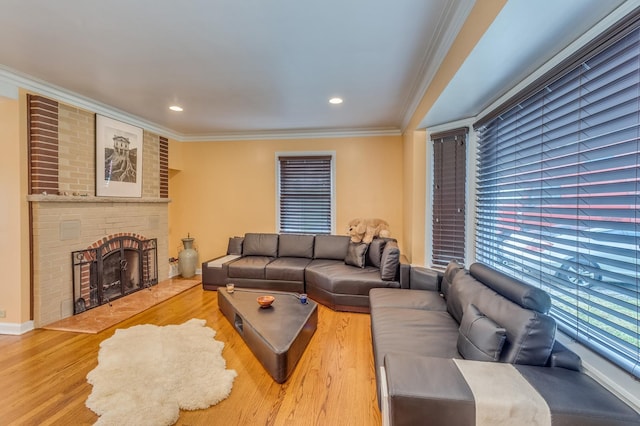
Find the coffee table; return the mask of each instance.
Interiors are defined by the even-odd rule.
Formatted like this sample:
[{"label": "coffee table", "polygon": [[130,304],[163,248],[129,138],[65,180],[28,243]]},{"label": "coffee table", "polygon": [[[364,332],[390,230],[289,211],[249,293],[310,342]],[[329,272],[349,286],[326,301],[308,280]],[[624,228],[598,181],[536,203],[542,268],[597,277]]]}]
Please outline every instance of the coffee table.
[{"label": "coffee table", "polygon": [[[233,293],[228,293],[224,287],[218,287],[218,307],[240,335],[252,352],[276,382],[283,383],[289,377],[302,355],[317,327],[318,318],[316,301],[308,300],[306,304],[302,304],[295,293],[241,289],[236,288]],[[261,308],[255,299],[263,295],[271,295],[276,298],[270,308]]]}]

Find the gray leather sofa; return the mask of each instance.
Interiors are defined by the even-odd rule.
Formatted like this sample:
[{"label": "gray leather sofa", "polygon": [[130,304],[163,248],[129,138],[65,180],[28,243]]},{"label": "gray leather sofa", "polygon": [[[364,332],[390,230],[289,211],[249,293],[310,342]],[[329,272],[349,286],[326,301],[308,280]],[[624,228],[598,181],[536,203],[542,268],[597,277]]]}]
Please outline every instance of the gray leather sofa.
[{"label": "gray leather sofa", "polygon": [[410,266],[400,252],[395,239],[376,239],[370,244],[352,244],[348,236],[326,235],[248,233],[243,237],[230,237],[227,255],[202,263],[202,280],[204,289],[213,290],[222,285],[233,283],[239,287],[306,293],[318,302],[338,311],[369,312],[369,291],[373,288],[408,288]]},{"label": "gray leather sofa", "polygon": [[[419,283],[423,289],[372,289],[370,293],[372,338],[379,402],[383,411],[384,423],[395,425],[465,425],[496,424],[501,416],[513,424],[595,425],[639,425],[639,414],[581,371],[581,362],[578,356],[555,340],[556,326],[554,319],[547,314],[551,304],[549,296],[543,291],[513,279],[480,263],[472,264],[467,272],[453,261],[444,273],[415,268],[419,277],[412,275],[412,287]],[[536,414],[539,423],[532,421],[532,413]]]}]

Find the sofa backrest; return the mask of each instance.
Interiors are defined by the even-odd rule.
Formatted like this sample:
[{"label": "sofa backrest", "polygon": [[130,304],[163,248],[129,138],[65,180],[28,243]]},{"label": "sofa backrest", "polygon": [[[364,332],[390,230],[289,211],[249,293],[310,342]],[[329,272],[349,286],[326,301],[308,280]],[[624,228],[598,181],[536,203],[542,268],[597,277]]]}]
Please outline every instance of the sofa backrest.
[{"label": "sofa backrest", "polygon": [[315,235],[314,253],[313,258],[316,259],[321,259],[344,260],[347,254],[350,239],[348,236],[336,235]]},{"label": "sofa backrest", "polygon": [[278,234],[256,233],[247,233],[244,238],[242,248],[243,248],[242,255],[245,256],[257,256],[278,257]]},{"label": "sofa backrest", "polygon": [[[549,316],[534,309],[522,306],[510,299],[516,298],[517,292],[510,285],[494,284],[497,289],[509,288],[508,297],[497,292],[492,288],[474,277],[470,272],[463,270],[456,273],[448,290],[447,305],[448,312],[460,323],[463,315],[468,306],[472,304],[484,315],[506,330],[506,340],[500,354],[499,361],[508,363],[544,366],[549,358],[555,341],[556,325],[555,320]],[[483,269],[472,266],[473,271],[486,279],[494,276],[490,274],[483,274]],[[524,297],[528,304],[529,299]],[[518,282],[507,277],[510,280]]]},{"label": "sofa backrest", "polygon": [[551,298],[545,291],[512,278],[481,263],[475,263],[470,266],[469,271],[470,275],[503,296],[524,308],[531,309],[541,313],[548,313],[551,306]]},{"label": "sofa backrest", "polygon": [[298,234],[279,234],[278,256],[281,257],[313,258],[314,246],[314,235]]}]

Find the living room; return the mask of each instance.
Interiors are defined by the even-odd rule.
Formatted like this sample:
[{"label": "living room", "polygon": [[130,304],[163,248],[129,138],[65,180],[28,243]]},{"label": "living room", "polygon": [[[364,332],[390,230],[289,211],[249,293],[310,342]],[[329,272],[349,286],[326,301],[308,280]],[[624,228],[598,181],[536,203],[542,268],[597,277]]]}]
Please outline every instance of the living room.
[{"label": "living room", "polygon": [[[161,212],[144,212],[142,216],[159,218],[149,220],[150,229],[168,229],[159,239],[159,279],[167,279],[170,272],[169,258],[177,258],[182,246],[181,238],[194,236],[200,262],[226,253],[228,238],[250,232],[276,232],[278,227],[277,190],[277,157],[283,153],[330,153],[335,159],[335,205],[333,232],[345,235],[348,222],[355,217],[381,217],[389,223],[392,236],[397,239],[402,252],[415,267],[431,266],[431,151],[428,143],[430,135],[453,128],[473,125],[481,112],[489,112],[495,104],[505,99],[528,74],[513,75],[509,87],[489,88],[502,94],[490,104],[447,121],[440,121],[444,103],[455,99],[450,88],[456,86],[458,73],[466,62],[475,58],[474,49],[493,25],[502,22],[498,18],[508,2],[477,2],[469,7],[468,14],[426,87],[420,95],[412,113],[402,118],[403,125],[360,131],[337,130],[330,132],[248,132],[241,137],[237,135],[186,136],[178,131],[168,131],[172,125],[149,125],[143,119],[136,122],[144,129],[145,137],[168,139],[168,202],[154,202]],[[38,298],[34,298],[33,267],[29,231],[32,224],[28,203],[42,200],[26,201],[29,191],[27,154],[27,94],[34,94],[58,100],[63,109],[78,109],[81,113],[117,116],[126,122],[132,116],[102,102],[86,103],[86,97],[50,89],[40,79],[26,80],[19,74],[1,74],[0,87],[0,119],[3,139],[12,143],[6,144],[0,163],[3,183],[1,197],[7,201],[1,214],[4,239],[0,244],[0,254],[10,267],[5,274],[5,283],[0,290],[0,333],[23,334],[42,325]],[[59,188],[70,197],[94,196],[93,187],[83,191],[71,186]],[[467,241],[473,241],[473,208],[467,214]],[[618,18],[633,9],[634,2],[619,2]],[[467,243],[466,258],[474,259],[473,244]],[[68,312],[69,307],[55,303],[56,312]],[[547,54],[535,64],[537,69],[553,55]],[[90,164],[95,153],[87,152],[82,161]],[[92,127],[84,141],[95,142]],[[94,176],[91,171],[82,178],[92,181]],[[604,13],[589,26],[605,20]],[[74,212],[63,220],[73,220],[78,213]],[[154,198],[150,191],[147,187],[144,197]],[[473,167],[470,160],[467,172],[470,177]],[[556,46],[556,54],[566,46]],[[602,32],[605,25],[601,23],[597,30]],[[68,249],[62,257],[69,258]],[[634,394],[629,386],[625,392]]]}]

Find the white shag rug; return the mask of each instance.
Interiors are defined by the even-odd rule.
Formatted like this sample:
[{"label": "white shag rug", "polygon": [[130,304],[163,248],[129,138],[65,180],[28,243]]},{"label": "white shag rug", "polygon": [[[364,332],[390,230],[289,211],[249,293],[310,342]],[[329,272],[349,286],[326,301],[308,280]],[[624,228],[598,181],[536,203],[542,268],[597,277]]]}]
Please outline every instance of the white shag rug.
[{"label": "white shag rug", "polygon": [[191,319],[183,324],[166,326],[142,325],[116,330],[114,336],[102,342],[98,357],[98,366],[87,375],[87,381],[94,387],[85,404],[100,417],[96,425],[172,425],[178,420],[180,409],[189,410],[203,409],[216,404],[228,397],[237,374],[235,370],[226,369],[226,363],[221,354],[224,344],[214,339],[216,332],[205,325],[207,321],[200,319]]}]

